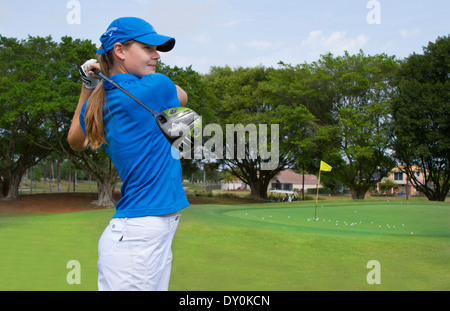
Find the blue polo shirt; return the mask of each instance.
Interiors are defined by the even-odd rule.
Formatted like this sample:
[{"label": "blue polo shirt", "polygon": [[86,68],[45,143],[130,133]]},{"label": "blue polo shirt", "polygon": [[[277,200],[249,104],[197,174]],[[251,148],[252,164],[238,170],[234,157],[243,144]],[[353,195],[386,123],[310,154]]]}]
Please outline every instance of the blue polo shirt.
[{"label": "blue polo shirt", "polygon": [[[111,159],[123,182],[121,189],[121,198],[116,205],[116,212],[113,218],[155,216],[171,214],[189,206],[182,184],[181,166],[180,161],[172,156],[172,146],[166,139],[157,125],[152,115],[137,103],[107,81],[103,81],[105,87],[107,100],[103,109],[103,118],[106,144],[101,145]],[[143,102],[146,106],[155,111],[161,111],[171,107],[179,107],[180,103],[177,96],[176,86],[169,78],[157,72],[140,78],[129,74],[117,74],[110,78],[116,82]],[[82,107],[80,115],[80,124],[85,134],[84,112],[89,100]]]}]

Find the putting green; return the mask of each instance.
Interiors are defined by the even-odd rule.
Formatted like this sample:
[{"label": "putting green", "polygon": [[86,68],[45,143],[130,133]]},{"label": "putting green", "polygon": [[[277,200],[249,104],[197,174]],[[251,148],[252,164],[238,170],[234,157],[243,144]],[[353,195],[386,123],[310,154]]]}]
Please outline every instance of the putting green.
[{"label": "putting green", "polygon": [[450,237],[450,206],[443,204],[429,204],[393,201],[389,202],[356,202],[336,204],[319,202],[316,209],[314,204],[285,206],[281,204],[260,209],[256,208],[249,209],[241,208],[223,213],[224,215],[271,224],[279,224],[294,227],[299,230],[314,230],[325,233],[342,233],[391,235],[414,236],[435,236]]},{"label": "putting green", "polygon": [[[319,202],[316,221],[314,221],[314,203],[303,202],[245,206],[193,206],[185,211],[174,246],[175,260],[171,289],[179,290],[352,290],[449,290],[450,256],[450,206],[445,203],[382,201],[327,201]],[[381,265],[381,284],[368,284],[367,276],[370,271],[367,266],[374,259]]]}]

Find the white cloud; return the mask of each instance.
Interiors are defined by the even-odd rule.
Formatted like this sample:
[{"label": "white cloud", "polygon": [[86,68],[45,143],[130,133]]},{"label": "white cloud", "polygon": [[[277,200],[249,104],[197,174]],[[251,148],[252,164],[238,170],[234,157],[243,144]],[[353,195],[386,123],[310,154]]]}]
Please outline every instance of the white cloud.
[{"label": "white cloud", "polygon": [[409,30],[405,29],[401,29],[399,32],[399,33],[402,37],[407,38],[415,36],[420,34],[421,32],[421,30],[419,29],[413,29]]},{"label": "white cloud", "polygon": [[217,27],[228,27],[240,24],[241,22],[241,20],[236,20],[234,19],[229,21],[223,22],[218,24]]},{"label": "white cloud", "polygon": [[334,55],[343,55],[346,50],[351,54],[358,53],[369,41],[369,37],[363,34],[352,36],[348,36],[345,31],[335,31],[328,34],[321,30],[310,31],[307,37],[299,42],[291,42],[288,44],[284,42],[271,43],[266,41],[253,41],[247,44],[255,49],[259,48],[260,52],[264,50],[264,54],[258,54],[256,53],[247,59],[245,65],[248,66],[257,66],[261,64],[268,67],[271,66],[276,67],[279,61],[287,63],[296,64],[318,60],[321,55],[331,52]]},{"label": "white cloud", "polygon": [[241,23],[248,22],[252,21],[252,19],[248,18],[244,19],[234,19],[223,22],[218,23],[216,26],[217,27],[229,27],[241,24]]},{"label": "white cloud", "polygon": [[301,46],[304,49],[310,54],[317,56],[317,54],[324,54],[328,52],[339,55],[344,53],[346,50],[350,53],[356,53],[369,41],[369,37],[363,34],[361,34],[355,37],[348,37],[345,31],[336,31],[332,33],[328,36],[325,35],[322,30],[314,30],[316,31],[311,31],[306,39],[302,41]]},{"label": "white cloud", "polygon": [[197,35],[192,38],[192,41],[198,43],[207,43],[211,42],[211,38],[208,32],[204,32],[202,33]]},{"label": "white cloud", "polygon": [[237,46],[232,42],[231,41],[227,48],[227,51],[232,52],[236,51],[237,50]]},{"label": "white cloud", "polygon": [[245,45],[249,47],[258,50],[267,50],[272,48],[273,46],[271,42],[265,41],[254,40],[250,42]]}]

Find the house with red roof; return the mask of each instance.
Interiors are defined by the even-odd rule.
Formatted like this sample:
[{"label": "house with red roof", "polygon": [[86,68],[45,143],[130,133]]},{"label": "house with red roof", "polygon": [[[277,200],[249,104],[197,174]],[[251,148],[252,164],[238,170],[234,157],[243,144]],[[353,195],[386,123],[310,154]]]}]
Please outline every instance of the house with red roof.
[{"label": "house with red roof", "polygon": [[[299,174],[291,169],[287,169],[278,173],[269,183],[268,192],[285,193],[301,192],[304,186],[305,194],[308,189],[312,188],[316,189],[318,181],[317,176],[308,174]],[[250,187],[239,179],[237,178],[226,182],[221,180],[221,190],[250,190]],[[303,177],[304,175],[304,184],[303,181]]]},{"label": "house with red roof", "polygon": [[317,176],[309,174],[299,174],[289,168],[280,172],[270,181],[268,191],[277,192],[301,192],[304,186],[305,194],[308,190],[306,189],[317,188],[318,179]]}]

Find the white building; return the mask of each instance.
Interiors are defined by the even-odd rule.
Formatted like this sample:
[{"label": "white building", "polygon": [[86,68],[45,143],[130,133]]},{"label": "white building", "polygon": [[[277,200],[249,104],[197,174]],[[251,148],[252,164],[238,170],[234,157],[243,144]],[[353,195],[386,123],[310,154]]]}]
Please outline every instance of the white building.
[{"label": "white building", "polygon": [[[301,192],[304,185],[304,190],[306,194],[308,189],[317,189],[318,177],[310,174],[301,175],[290,169],[287,169],[280,172],[270,181],[268,191],[277,192],[295,192],[293,191]],[[305,179],[303,185],[303,175]],[[321,185],[318,186],[321,187]]]}]

